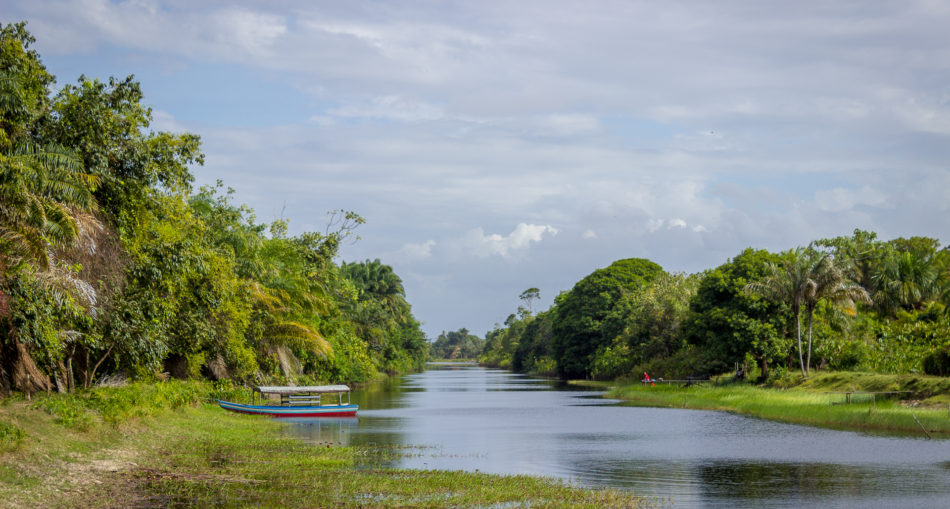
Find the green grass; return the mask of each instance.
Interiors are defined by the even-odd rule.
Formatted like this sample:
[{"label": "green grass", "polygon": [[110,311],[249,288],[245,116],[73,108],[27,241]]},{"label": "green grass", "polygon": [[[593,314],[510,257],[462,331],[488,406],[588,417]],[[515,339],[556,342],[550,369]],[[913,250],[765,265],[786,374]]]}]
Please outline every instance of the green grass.
[{"label": "green grass", "polygon": [[912,391],[906,399],[915,400],[920,406],[945,407],[950,403],[950,377],[941,377],[921,375],[893,375],[874,373],[850,372],[822,372],[814,375],[803,381],[799,379],[794,387],[818,391]]},{"label": "green grass", "polygon": [[0,423],[8,423],[8,435],[18,434],[17,445],[0,452],[0,500],[11,507],[153,507],[259,506],[272,507],[588,507],[653,507],[659,504],[624,491],[579,489],[558,481],[530,476],[505,476],[460,472],[395,470],[387,467],[400,455],[416,453],[411,449],[383,447],[355,447],[317,446],[283,435],[280,421],[228,413],[207,402],[230,388],[178,382],[98,390],[78,395],[41,396],[30,402],[19,400],[0,405]]},{"label": "green grass", "polygon": [[[638,382],[615,386],[607,393],[608,397],[626,400],[632,405],[718,410],[785,422],[840,429],[878,431],[923,435],[921,425],[934,437],[950,438],[950,408],[947,403],[950,392],[950,379],[937,377],[881,375],[877,374],[833,372],[817,375],[786,388],[770,388],[739,384],[716,385],[708,384],[686,388],[666,385],[644,386]],[[904,391],[914,391],[902,402],[892,398],[853,395],[851,404],[845,404],[845,394],[834,394],[839,391]]]},{"label": "green grass", "polygon": [[0,419],[0,452],[7,450],[14,450],[18,448],[23,438],[24,434],[23,430],[17,425],[11,422],[6,422]]}]

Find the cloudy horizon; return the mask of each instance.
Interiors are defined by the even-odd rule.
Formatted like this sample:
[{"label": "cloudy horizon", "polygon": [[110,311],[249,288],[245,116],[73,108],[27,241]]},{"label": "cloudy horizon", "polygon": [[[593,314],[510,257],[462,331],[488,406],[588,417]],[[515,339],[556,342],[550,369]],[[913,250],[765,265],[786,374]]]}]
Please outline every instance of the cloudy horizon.
[{"label": "cloudy horizon", "polygon": [[539,2],[417,2],[401,4],[358,2],[224,2],[69,0],[5,2],[4,23],[26,20],[45,64],[63,85],[79,78],[136,75],[153,110],[153,128],[201,135],[207,164],[193,169],[199,186],[222,181],[264,221],[287,218],[291,233],[325,230],[327,210],[350,209],[366,218],[359,242],[342,248],[342,260],[382,259],[403,278],[409,302],[430,337],[463,327],[481,335],[515,311],[524,288],[540,288],[543,308],[583,276],[620,258],[647,257],[673,272],[694,272],[718,266],[748,246],[778,251],[862,229],[876,231],[883,239],[924,234],[948,243],[950,192],[950,4],[938,2]]}]

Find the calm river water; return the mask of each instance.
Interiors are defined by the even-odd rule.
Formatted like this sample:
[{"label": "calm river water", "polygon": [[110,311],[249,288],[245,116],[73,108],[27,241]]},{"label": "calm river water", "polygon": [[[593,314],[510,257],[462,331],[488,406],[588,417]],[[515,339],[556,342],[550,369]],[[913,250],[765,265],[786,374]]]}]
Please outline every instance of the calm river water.
[{"label": "calm river water", "polygon": [[354,393],[354,402],[360,403],[359,419],[309,420],[288,427],[289,432],[316,443],[385,444],[413,447],[388,466],[417,469],[442,469],[553,476],[584,486],[629,489],[639,494],[671,499],[674,507],[950,507],[950,441],[876,436],[776,423],[718,412],[627,407],[599,397],[599,393],[560,386],[553,382],[471,365],[433,364],[425,372],[399,378],[378,389]]}]

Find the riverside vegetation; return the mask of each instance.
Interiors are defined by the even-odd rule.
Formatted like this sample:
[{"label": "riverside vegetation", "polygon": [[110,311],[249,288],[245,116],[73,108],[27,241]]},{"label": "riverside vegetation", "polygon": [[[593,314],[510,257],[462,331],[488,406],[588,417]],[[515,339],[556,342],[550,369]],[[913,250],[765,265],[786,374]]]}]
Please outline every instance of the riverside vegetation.
[{"label": "riverside vegetation", "polygon": [[[639,405],[724,410],[789,422],[839,428],[946,434],[950,428],[950,265],[950,252],[935,239],[917,237],[880,241],[874,233],[856,230],[852,236],[818,240],[804,247],[777,254],[749,248],[717,268],[698,274],[670,274],[648,259],[623,259],[591,274],[557,297],[550,309],[534,314],[530,304],[539,297],[536,287],[520,295],[525,304],[486,335],[480,363],[521,372],[572,379],[609,381],[610,395]],[[731,380],[729,385],[694,387],[642,386],[638,381],[646,375],[673,380],[718,378]],[[843,405],[845,392],[902,392],[899,402],[866,395],[854,396],[861,404]]]},{"label": "riverside vegetation", "polygon": [[[557,296],[549,309],[534,314],[531,304],[539,298],[538,288],[527,289],[520,297],[524,304],[487,334],[479,363],[526,373],[570,379],[613,381],[621,387],[610,394],[642,404],[728,410],[786,421],[845,428],[918,431],[925,427],[947,433],[950,374],[950,250],[934,238],[914,237],[881,241],[874,232],[855,230],[852,235],[820,240],[778,254],[749,248],[716,268],[697,274],[670,274],[648,259],[622,259],[585,277],[570,290]],[[639,380],[648,374],[651,378],[680,379],[732,378],[728,387],[640,387]],[[907,391],[900,402],[870,400],[864,405],[838,406],[844,395],[821,394],[836,391]],[[443,334],[446,340],[464,337],[464,332]],[[441,349],[453,352],[450,342]]]},{"label": "riverside vegetation", "polygon": [[103,378],[154,380],[163,376],[256,383],[365,382],[382,374],[420,370],[427,356],[428,343],[407,302],[399,276],[379,260],[350,263],[337,261],[339,246],[356,239],[355,231],[365,220],[353,211],[330,212],[326,231],[291,235],[286,220],[260,223],[250,208],[236,203],[223,185],[194,189],[191,168],[204,162],[198,135],[150,131],[152,114],[134,77],[102,81],[81,76],[77,83],[54,88],[55,81],[31,46],[35,41],[22,22],[0,27],[0,392],[72,391],[90,387]]},{"label": "riverside vegetation", "polygon": [[641,508],[658,506],[657,502],[619,491],[578,489],[557,481],[529,476],[503,476],[460,472],[395,470],[384,467],[388,461],[413,450],[387,447],[340,447],[330,443],[315,445],[281,435],[279,421],[228,413],[208,403],[210,397],[246,398],[248,393],[227,383],[173,382],[153,384],[136,384],[118,388],[103,387],[74,394],[41,395],[32,402],[8,397],[0,407],[0,498],[11,507],[65,506],[128,507],[182,506],[355,507],[618,507]]},{"label": "riverside vegetation", "polygon": [[[552,307],[536,314],[524,305],[487,334],[479,362],[520,372],[557,375],[565,379],[640,379],[645,372],[654,377],[679,378],[712,376],[741,367],[746,379],[760,383],[810,377],[814,371],[861,371],[890,374],[924,374],[947,377],[950,370],[950,251],[936,239],[917,237],[880,241],[874,233],[856,230],[853,235],[815,241],[808,246],[777,253],[749,248],[718,267],[698,274],[671,274],[647,259],[624,259],[597,270],[555,298]],[[521,294],[526,303],[538,298],[535,291]]]}]

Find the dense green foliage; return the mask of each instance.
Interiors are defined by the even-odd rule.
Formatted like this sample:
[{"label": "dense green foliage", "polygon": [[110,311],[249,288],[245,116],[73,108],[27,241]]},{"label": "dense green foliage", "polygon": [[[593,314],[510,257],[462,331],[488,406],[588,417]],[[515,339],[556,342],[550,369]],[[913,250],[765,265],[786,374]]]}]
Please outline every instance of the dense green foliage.
[{"label": "dense green foliage", "polygon": [[623,330],[623,322],[611,313],[626,293],[638,291],[661,273],[663,268],[649,260],[637,259],[618,260],[604,269],[598,269],[580,281],[568,292],[559,299],[552,323],[553,353],[559,375],[568,379],[589,376],[592,359],[599,348],[605,346]]},{"label": "dense green foliage", "polygon": [[729,369],[735,362],[742,362],[748,354],[760,363],[763,372],[767,372],[769,363],[787,356],[789,345],[784,331],[788,311],[780,305],[744,292],[747,285],[766,276],[769,272],[769,264],[778,263],[779,257],[762,250],[748,249],[730,261],[705,274],[690,307],[691,312],[685,324],[683,332],[687,341],[698,346],[707,357],[710,371],[719,372]]},{"label": "dense green foliage", "polygon": [[701,377],[740,368],[743,375],[758,381],[784,380],[796,369],[806,378],[815,370],[863,370],[882,373],[924,373],[946,376],[950,370],[950,251],[934,238],[914,237],[882,241],[872,232],[856,230],[853,235],[815,241],[808,246],[777,253],[749,248],[718,267],[695,275],[668,274],[647,260],[621,260],[582,279],[572,290],[557,297],[552,307],[534,316],[523,307],[489,333],[480,362],[521,372],[598,379],[657,377],[676,378]]},{"label": "dense green foliage", "polygon": [[393,372],[420,369],[427,356],[427,341],[412,314],[399,278],[381,261],[337,265],[338,248],[364,220],[348,211],[331,212],[327,232],[289,235],[287,222],[259,223],[249,208],[232,203],[232,192],[220,185],[193,191],[191,167],[205,161],[197,135],[151,131],[151,110],[145,105],[140,85],[132,78],[103,80],[83,78],[54,90],[54,80],[30,46],[34,41],[22,23],[0,27],[0,388],[69,390],[115,374],[145,379],[166,373],[179,378],[226,378],[242,381],[365,381],[380,371]]},{"label": "dense green foliage", "polygon": [[472,334],[471,335],[467,329],[463,328],[456,331],[452,331],[447,333],[443,331],[430,348],[430,357],[437,359],[475,359],[482,351],[485,344],[484,340]]}]

